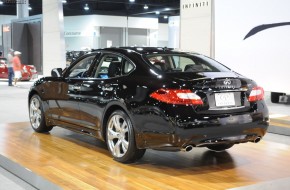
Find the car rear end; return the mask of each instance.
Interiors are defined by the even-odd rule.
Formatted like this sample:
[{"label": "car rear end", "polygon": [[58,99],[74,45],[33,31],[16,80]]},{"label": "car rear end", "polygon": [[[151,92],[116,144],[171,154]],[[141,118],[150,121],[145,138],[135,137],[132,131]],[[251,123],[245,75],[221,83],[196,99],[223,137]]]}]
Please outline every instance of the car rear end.
[{"label": "car rear end", "polygon": [[[161,72],[167,81],[174,81],[167,84],[151,93],[150,97],[155,100],[159,108],[165,112],[163,120],[167,120],[167,125],[175,128],[174,132],[163,139],[166,139],[166,143],[152,146],[167,148],[170,147],[184,150],[190,146],[196,147],[223,144],[234,144],[246,142],[258,142],[265,134],[269,124],[269,119],[268,110],[264,100],[264,92],[262,87],[258,86],[255,82],[236,73],[206,57],[200,55],[196,55],[197,59],[193,59],[195,63],[190,62],[190,60],[184,59],[187,64],[182,66],[181,58],[173,58],[180,64],[175,63],[168,67],[175,67],[170,70]],[[191,70],[186,70],[186,65],[192,65],[194,64],[199,65],[206,64],[201,67],[191,68]],[[163,54],[164,63],[171,60]],[[162,68],[158,66],[157,69]]]}]

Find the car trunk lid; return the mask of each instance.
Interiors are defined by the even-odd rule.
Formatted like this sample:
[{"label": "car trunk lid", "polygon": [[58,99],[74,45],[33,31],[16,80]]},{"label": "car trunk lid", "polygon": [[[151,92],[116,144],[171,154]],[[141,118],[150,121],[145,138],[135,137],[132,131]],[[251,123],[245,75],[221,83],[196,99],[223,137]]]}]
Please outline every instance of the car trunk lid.
[{"label": "car trunk lid", "polygon": [[246,79],[242,76],[236,73],[232,72],[210,72],[188,73],[182,72],[184,73],[169,73],[166,75],[174,81],[179,81],[175,84],[183,84],[179,88],[184,88],[192,90],[196,94],[202,98],[203,104],[202,106],[193,106],[196,112],[202,114],[213,114],[230,113],[245,112],[251,110],[250,104],[247,97],[249,92],[248,91],[248,87],[250,80]]}]

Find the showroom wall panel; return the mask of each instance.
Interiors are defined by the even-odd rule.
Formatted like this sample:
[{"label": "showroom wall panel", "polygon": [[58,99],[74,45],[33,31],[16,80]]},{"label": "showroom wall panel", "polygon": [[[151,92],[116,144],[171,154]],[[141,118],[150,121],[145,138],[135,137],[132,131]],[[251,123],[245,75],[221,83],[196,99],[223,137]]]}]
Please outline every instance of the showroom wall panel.
[{"label": "showroom wall panel", "polygon": [[101,27],[100,30],[100,48],[113,47],[123,46],[124,42],[123,37],[123,30],[122,28],[108,27]]},{"label": "showroom wall panel", "polygon": [[[1,29],[3,24],[7,24],[11,23],[12,18],[13,19],[14,19],[18,18],[16,16],[4,15],[0,15],[0,23]],[[0,46],[2,46],[7,42],[3,42],[2,37],[2,32],[0,32]],[[10,47],[11,44],[6,44],[4,45],[6,46],[8,45]]]},{"label": "showroom wall panel", "polygon": [[128,46],[148,46],[147,41],[147,29],[130,28],[128,30]]},{"label": "showroom wall panel", "polygon": [[25,23],[21,23],[15,22],[13,23],[12,24],[12,46],[15,50],[20,51],[22,52],[21,59],[22,63],[28,64],[28,25]]},{"label": "showroom wall panel", "polygon": [[6,57],[10,48],[12,48],[12,30],[11,23],[9,24],[4,24],[0,25],[3,27],[1,27],[2,31],[1,33],[2,33],[1,39],[0,41],[1,41],[3,45],[0,45],[0,50],[3,54],[4,57]]},{"label": "showroom wall panel", "polygon": [[[157,46],[158,36],[158,19],[156,18],[125,17],[117,16],[91,15],[84,16],[72,16],[64,17],[64,26],[65,32],[66,50],[81,50],[82,47],[98,48],[102,48],[107,47],[112,41],[112,46],[139,45],[153,46]],[[127,26],[129,28],[127,37],[126,30]]]},{"label": "showroom wall panel", "polygon": [[158,46],[161,47],[168,47],[168,33],[169,27],[168,29],[168,24],[159,23],[158,28]]}]

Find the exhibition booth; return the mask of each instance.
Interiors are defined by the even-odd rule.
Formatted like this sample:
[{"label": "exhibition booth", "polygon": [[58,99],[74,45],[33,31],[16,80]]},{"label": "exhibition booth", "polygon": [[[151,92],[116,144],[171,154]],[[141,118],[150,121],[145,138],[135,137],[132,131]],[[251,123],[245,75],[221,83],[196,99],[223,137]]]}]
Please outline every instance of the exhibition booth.
[{"label": "exhibition booth", "polygon": [[[63,16],[63,2],[56,0],[42,0],[42,14],[23,18],[11,15],[0,15],[0,23],[2,30],[0,42],[0,49],[6,55],[10,47],[23,53],[22,61],[35,66],[40,76],[51,76],[52,68],[73,69],[66,64],[66,52],[81,51],[104,48],[119,47],[141,47],[160,47],[165,52],[170,48],[183,51],[200,53],[217,61],[230,68],[232,72],[249,78],[248,86],[243,85],[228,75],[220,85],[219,77],[198,73],[189,76],[184,70],[179,91],[188,84],[184,81],[188,80],[196,85],[206,84],[210,95],[204,96],[203,100],[218,92],[209,81],[217,79],[217,84],[223,87],[229,82],[239,87],[225,87],[226,93],[241,91],[241,95],[232,95],[241,99],[238,109],[244,110],[245,114],[241,117],[236,113],[227,115],[226,111],[237,108],[222,108],[223,117],[218,116],[219,105],[211,109],[212,100],[202,102],[209,107],[210,115],[196,105],[192,106],[193,110],[203,114],[190,124],[184,125],[182,129],[189,131],[190,127],[205,125],[198,130],[206,129],[210,117],[217,117],[210,125],[215,125],[220,121],[221,125],[246,123],[246,120],[269,125],[266,135],[259,143],[240,143],[227,151],[210,151],[203,147],[190,147],[193,151],[167,152],[156,148],[148,149],[143,158],[131,164],[119,163],[111,157],[106,142],[95,139],[92,134],[84,130],[78,133],[57,127],[46,133],[36,133],[31,127],[31,111],[27,112],[28,98],[28,91],[36,86],[33,82],[22,82],[19,88],[10,88],[0,79],[0,84],[2,101],[0,111],[9,116],[10,105],[26,111],[15,116],[24,120],[4,120],[0,124],[0,166],[37,189],[192,189],[288,189],[290,176],[288,159],[290,151],[290,109],[289,65],[290,55],[288,51],[290,25],[288,21],[290,14],[288,9],[290,5],[289,0],[282,0],[278,3],[274,0],[180,0],[179,15],[169,17],[167,23],[160,23],[156,17],[124,16],[89,14],[70,16]],[[95,101],[104,107],[110,96],[116,95],[117,90],[111,91],[107,81],[93,85],[94,78],[83,82],[83,76],[68,80],[54,70],[59,78],[40,79],[36,85],[44,84],[40,91],[59,98],[65,91],[70,96],[51,103],[47,97],[44,108],[50,104],[55,108],[49,114],[56,119],[59,112],[65,116],[82,117],[76,114],[70,114],[72,109]],[[139,109],[139,105],[144,98],[141,94],[150,90],[145,82],[136,88],[136,97],[132,97],[132,115],[139,115],[139,120],[144,119],[143,111],[150,115],[152,122],[147,121],[143,134],[138,134],[136,139],[144,140],[144,144],[151,144],[144,139],[155,138],[157,143],[170,146],[162,141],[177,143],[187,135],[177,138],[176,134],[166,131],[163,122],[154,123],[158,114],[165,118],[166,122],[175,122],[180,126],[183,121],[178,120],[182,114],[175,118],[170,115],[178,103],[160,114],[158,104],[150,99]],[[115,56],[101,57],[101,50],[92,61],[108,64],[119,62],[123,64],[130,62],[128,73],[122,70],[124,77],[137,68],[136,57],[114,52]],[[151,69],[149,73],[157,77],[151,81],[149,74],[145,79],[157,87],[164,76],[175,76],[173,80],[149,96],[161,96],[167,93],[168,84],[176,85],[180,78],[174,72],[176,68],[164,75],[159,75],[157,70]],[[263,87],[265,92],[262,104],[247,102],[247,90],[254,86]],[[202,88],[192,93],[182,90],[172,99],[186,96],[195,97],[201,94]],[[205,141],[208,143],[215,143],[230,139],[236,142],[242,135]],[[269,110],[269,116],[259,121],[261,109]],[[94,90],[102,86],[103,92],[89,99]],[[195,79],[189,79],[184,76],[200,77],[205,81],[195,84]],[[154,126],[159,126],[161,131],[155,134],[148,134]],[[244,131],[245,135],[250,130],[262,133],[260,128],[253,127]],[[131,85],[121,85],[118,89],[122,89],[125,93]],[[247,115],[246,107],[250,105],[253,113]],[[258,88],[254,88],[257,97],[263,91]],[[104,94],[110,94],[101,100],[96,97]],[[83,90],[87,97],[81,97],[78,93]],[[119,107],[127,103],[125,97]],[[87,119],[93,121],[92,116],[88,113]],[[114,87],[123,81],[114,82]],[[86,73],[95,71],[87,68]],[[165,63],[164,59],[159,59],[160,63]],[[96,135],[100,135],[104,131],[98,131]],[[147,64],[152,63],[149,56]],[[149,109],[151,103],[156,107]],[[135,2],[144,5],[144,1]],[[107,120],[110,115],[103,115]],[[60,83],[49,83],[54,80]],[[77,106],[71,103],[77,101]],[[228,130],[236,130],[229,127]]]}]

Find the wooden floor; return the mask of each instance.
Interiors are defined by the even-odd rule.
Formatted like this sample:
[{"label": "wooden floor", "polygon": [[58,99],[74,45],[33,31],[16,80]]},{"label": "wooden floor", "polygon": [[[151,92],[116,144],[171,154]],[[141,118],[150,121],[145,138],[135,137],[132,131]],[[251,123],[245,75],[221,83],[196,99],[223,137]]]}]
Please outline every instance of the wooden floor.
[{"label": "wooden floor", "polygon": [[168,190],[191,189],[224,189],[244,186],[283,178],[290,177],[290,146],[263,140],[257,144],[250,143],[238,145],[225,152],[217,153],[210,151],[205,148],[197,148],[188,153],[174,152],[147,151],[144,157],[138,163],[126,165],[117,162],[112,159],[107,150],[105,144],[93,138],[80,135],[61,128],[54,128],[50,134],[40,134],[33,132],[28,122],[5,124],[0,124],[0,154],[7,157],[41,176],[65,189],[143,189],[164,189]]},{"label": "wooden floor", "polygon": [[290,116],[284,116],[280,117],[276,117],[270,118],[270,122],[271,120],[270,124],[274,126],[284,127],[290,129]]}]

